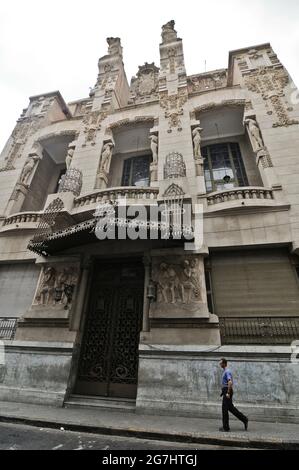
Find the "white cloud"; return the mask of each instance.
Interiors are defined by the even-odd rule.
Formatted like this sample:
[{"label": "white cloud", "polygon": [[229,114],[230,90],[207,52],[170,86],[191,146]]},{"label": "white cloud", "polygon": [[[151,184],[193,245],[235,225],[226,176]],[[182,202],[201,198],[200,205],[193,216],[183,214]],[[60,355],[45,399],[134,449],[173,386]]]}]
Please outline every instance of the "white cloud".
[{"label": "white cloud", "polygon": [[11,0],[0,4],[0,149],[4,146],[23,108],[28,106],[28,96],[59,89],[67,102],[88,96],[89,88],[94,85],[97,75],[97,59],[106,53],[107,47],[105,40],[107,36],[121,36],[124,52],[124,61],[128,79],[135,74],[141,64],[154,61],[159,65],[159,49],[161,25],[174,18],[179,36],[183,38],[187,73],[192,74],[202,72],[206,61],[208,70],[227,66],[228,51],[265,42],[271,42],[274,49],[297,83],[299,83],[299,2],[295,0],[252,0],[248,2],[237,0],[189,0],[185,2],[174,0],[153,0],[149,2],[134,0],[117,0],[106,2],[95,0]]}]

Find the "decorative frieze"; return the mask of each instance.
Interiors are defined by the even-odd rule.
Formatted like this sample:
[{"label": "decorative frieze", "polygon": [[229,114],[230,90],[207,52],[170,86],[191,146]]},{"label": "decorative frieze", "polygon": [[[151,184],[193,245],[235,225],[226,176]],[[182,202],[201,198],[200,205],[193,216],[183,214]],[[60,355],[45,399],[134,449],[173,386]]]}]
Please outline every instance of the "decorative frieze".
[{"label": "decorative frieze", "polygon": [[227,86],[227,69],[221,70],[210,73],[199,74],[187,77],[188,91],[189,94],[202,92],[219,89],[219,88],[223,88]]}]

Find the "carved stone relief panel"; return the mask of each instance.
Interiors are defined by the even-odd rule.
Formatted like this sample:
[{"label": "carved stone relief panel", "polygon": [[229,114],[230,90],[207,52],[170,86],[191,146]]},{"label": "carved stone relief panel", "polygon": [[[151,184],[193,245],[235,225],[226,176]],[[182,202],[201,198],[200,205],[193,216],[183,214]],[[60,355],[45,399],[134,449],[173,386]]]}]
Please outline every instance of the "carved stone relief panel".
[{"label": "carved stone relief panel", "polygon": [[152,279],[156,286],[157,290],[157,295],[156,302],[151,303],[151,314],[156,317],[172,317],[176,318],[181,317],[209,317],[207,305],[203,260],[201,256],[187,255],[180,255],[182,256],[153,258],[152,267]]},{"label": "carved stone relief panel", "polygon": [[79,269],[77,265],[60,263],[62,264],[49,264],[45,265],[42,270],[36,295],[32,306],[38,305],[42,307],[59,306],[65,309],[69,308],[72,302],[73,294],[78,281],[79,273]]}]

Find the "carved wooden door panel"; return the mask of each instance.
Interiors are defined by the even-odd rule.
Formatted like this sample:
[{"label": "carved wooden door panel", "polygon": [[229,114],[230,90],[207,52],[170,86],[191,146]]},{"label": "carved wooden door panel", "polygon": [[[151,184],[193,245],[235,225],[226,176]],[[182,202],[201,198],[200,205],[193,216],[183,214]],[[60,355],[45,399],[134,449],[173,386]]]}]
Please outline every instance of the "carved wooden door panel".
[{"label": "carved wooden door panel", "polygon": [[143,265],[135,263],[120,264],[97,265],[92,287],[90,304],[82,342],[78,377],[75,392],[86,395],[97,395],[111,397],[122,397],[135,398],[137,388],[139,335],[142,325],[143,293]]}]

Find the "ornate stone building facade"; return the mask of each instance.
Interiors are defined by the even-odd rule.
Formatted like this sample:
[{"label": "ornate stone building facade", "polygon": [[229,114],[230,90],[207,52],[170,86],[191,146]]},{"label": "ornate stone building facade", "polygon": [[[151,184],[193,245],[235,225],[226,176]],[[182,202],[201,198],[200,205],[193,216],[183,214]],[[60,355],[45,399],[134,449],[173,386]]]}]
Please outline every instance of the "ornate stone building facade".
[{"label": "ornate stone building facade", "polygon": [[[99,59],[97,82],[87,98],[66,104],[58,91],[31,97],[1,155],[0,180],[0,300],[0,337],[5,343],[5,361],[0,367],[0,399],[58,405],[92,403],[130,407],[139,412],[168,412],[213,415],[219,405],[219,358],[226,355],[235,371],[239,400],[250,409],[251,417],[299,419],[299,366],[290,344],[299,339],[299,119],[298,93],[288,73],[268,43],[230,52],[228,68],[191,76],[186,73],[182,42],[171,20],[162,27],[159,68],[153,63],[140,66],[129,87],[124,69],[120,38],[108,38],[108,54]],[[195,239],[202,236],[195,231],[203,229],[203,242],[187,249],[185,237],[147,237],[99,240],[96,234],[98,212],[109,205],[115,207],[126,197],[126,204],[145,207],[147,211],[162,204],[174,222],[175,208],[185,203],[192,208],[191,217]],[[195,223],[199,207],[204,216],[199,225]]]}]

